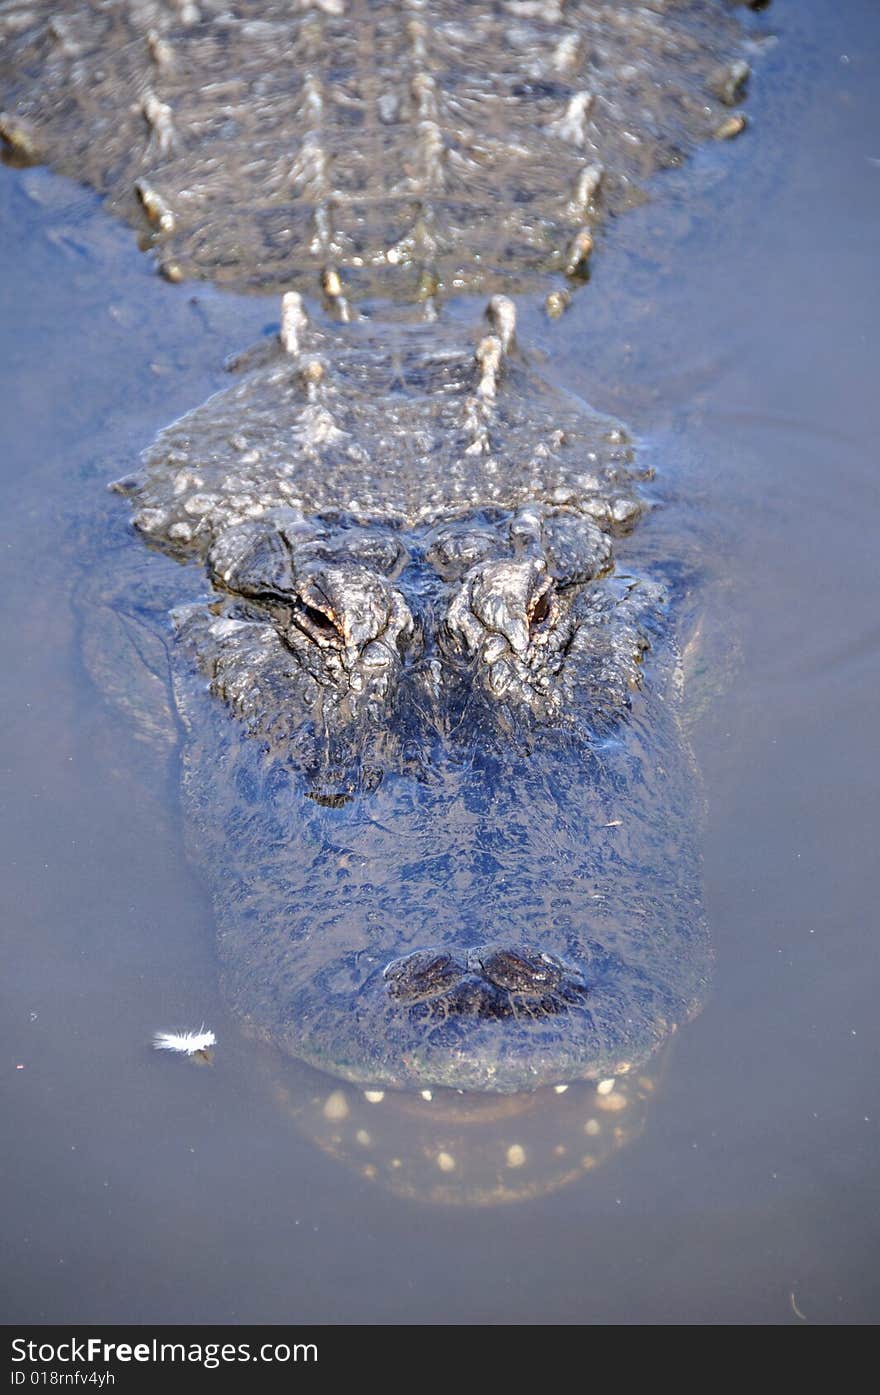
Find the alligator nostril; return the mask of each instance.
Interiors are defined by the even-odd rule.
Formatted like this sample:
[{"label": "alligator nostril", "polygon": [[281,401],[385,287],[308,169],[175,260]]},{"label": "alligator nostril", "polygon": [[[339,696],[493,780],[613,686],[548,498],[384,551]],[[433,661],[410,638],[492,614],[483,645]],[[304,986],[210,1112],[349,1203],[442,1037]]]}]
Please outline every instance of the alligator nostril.
[{"label": "alligator nostril", "polygon": [[499,987],[513,993],[543,993],[557,989],[562,982],[564,974],[562,966],[548,955],[527,950],[500,948],[476,953],[474,957],[476,966],[484,977]]},{"label": "alligator nostril", "polygon": [[405,1002],[414,1003],[428,1000],[446,992],[458,982],[467,971],[466,966],[457,960],[447,951],[417,951],[391,963],[384,969],[384,976],[390,996]]},{"label": "alligator nostril", "polygon": [[583,999],[590,989],[581,973],[550,954],[528,948],[488,944],[454,952],[435,948],[415,951],[389,963],[383,971],[384,990],[402,1009],[428,1004],[441,1009],[444,1019],[466,1017],[492,1019],[515,1017],[519,1009],[527,1009],[533,1016],[560,1013]]}]

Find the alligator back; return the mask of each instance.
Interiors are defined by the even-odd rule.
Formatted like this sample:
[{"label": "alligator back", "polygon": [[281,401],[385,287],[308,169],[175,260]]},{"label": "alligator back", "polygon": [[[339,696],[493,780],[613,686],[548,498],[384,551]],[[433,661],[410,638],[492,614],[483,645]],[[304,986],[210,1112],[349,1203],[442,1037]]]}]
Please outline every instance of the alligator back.
[{"label": "alligator back", "polygon": [[729,111],[747,77],[742,30],[725,5],[688,0],[648,7],[633,0],[499,0],[490,4],[373,0],[245,0],[232,9],[222,0],[106,0],[97,6],[69,0],[48,7],[6,0],[0,7],[0,98],[7,108],[0,130],[22,158],[41,159],[100,190],[115,210],[146,233],[171,278],[199,275],[236,288],[306,290],[321,276],[330,295],[378,295],[408,302],[447,294],[540,287],[550,271],[583,275],[597,224],[644,199],[645,184],[658,170],[679,164],[698,141],[737,130]]}]

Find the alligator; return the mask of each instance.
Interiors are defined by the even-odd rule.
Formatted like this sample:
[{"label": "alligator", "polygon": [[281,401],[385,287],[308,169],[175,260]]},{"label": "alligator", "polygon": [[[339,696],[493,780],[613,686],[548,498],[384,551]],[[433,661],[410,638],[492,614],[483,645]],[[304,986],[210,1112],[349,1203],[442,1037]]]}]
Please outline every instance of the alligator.
[{"label": "alligator", "polygon": [[[4,0],[0,5],[0,131],[11,163],[43,162],[90,185],[134,227],[169,282],[201,277],[233,290],[282,295],[277,333],[235,361],[231,385],[163,431],[115,488],[128,499],[141,548],[120,537],[117,581],[100,592],[117,618],[150,631],[154,671],[169,673],[185,735],[182,776],[190,849],[212,881],[225,992],[248,1029],[297,1059],[370,1090],[447,1088],[496,1095],[619,1078],[641,1066],[705,1001],[712,949],[700,901],[699,781],[685,725],[686,652],[697,568],[661,551],[649,521],[663,488],[625,427],[564,393],[517,341],[515,295],[541,295],[554,316],[588,278],[611,219],[651,196],[659,172],[682,163],[700,142],[739,135],[751,44],[748,16],[727,0],[504,0],[475,6],[447,0],[240,0]],[[448,301],[480,295],[488,320],[469,341]]]}]

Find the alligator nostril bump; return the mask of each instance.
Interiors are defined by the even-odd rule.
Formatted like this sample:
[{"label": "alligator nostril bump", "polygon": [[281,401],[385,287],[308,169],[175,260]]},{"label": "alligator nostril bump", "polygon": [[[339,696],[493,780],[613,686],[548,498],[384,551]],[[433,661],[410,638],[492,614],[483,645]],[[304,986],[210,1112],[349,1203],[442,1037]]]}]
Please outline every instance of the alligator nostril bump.
[{"label": "alligator nostril bump", "polygon": [[390,963],[383,972],[389,995],[404,1002],[415,1003],[425,1001],[443,994],[460,981],[467,971],[466,966],[447,951],[418,951]]},{"label": "alligator nostril bump", "polygon": [[497,986],[512,993],[545,993],[557,989],[563,981],[564,973],[562,966],[548,955],[523,949],[498,948],[476,953],[473,957],[477,962],[472,966],[478,968],[484,977]]},{"label": "alligator nostril bump", "polygon": [[442,1005],[443,1017],[503,1018],[516,1015],[520,1007],[534,1015],[560,1012],[580,1001],[589,991],[586,981],[579,972],[550,954],[528,948],[496,945],[477,946],[455,952],[434,948],[415,951],[389,963],[383,971],[384,988],[389,997],[403,1009],[431,1003],[432,1008]]}]

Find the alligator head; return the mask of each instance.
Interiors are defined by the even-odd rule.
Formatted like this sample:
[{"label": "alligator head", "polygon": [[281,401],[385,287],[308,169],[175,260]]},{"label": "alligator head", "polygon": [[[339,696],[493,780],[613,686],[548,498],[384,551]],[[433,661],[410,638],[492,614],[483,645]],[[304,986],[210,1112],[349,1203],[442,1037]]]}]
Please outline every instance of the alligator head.
[{"label": "alligator head", "polygon": [[612,1077],[641,1062],[699,1003],[707,977],[707,945],[699,908],[692,762],[678,720],[677,665],[665,591],[646,571],[620,564],[615,551],[643,510],[634,450],[619,427],[558,395],[514,353],[512,306],[495,302],[490,333],[471,355],[444,343],[442,334],[401,328],[398,341],[338,341],[298,320],[296,352],[277,353],[158,439],[134,484],[137,526],[167,551],[204,558],[211,593],[176,610],[175,691],[189,734],[185,783],[198,851],[214,879],[225,978],[231,998],[253,1027],[308,1062],[366,1085],[511,1091],[575,1079]]},{"label": "alligator head", "polygon": [[611,539],[588,519],[567,508],[531,505],[512,514],[479,512],[427,529],[360,528],[347,520],[309,520],[288,505],[222,531],[206,555],[209,578],[225,599],[177,611],[178,626],[219,696],[279,755],[303,768],[311,797],[336,805],[392,770],[428,777],[439,738],[454,749],[456,730],[481,726],[508,744],[524,747],[533,731],[550,722],[575,728],[587,711],[593,734],[625,709],[647,641],[636,618],[656,592],[633,578],[611,578]]}]

